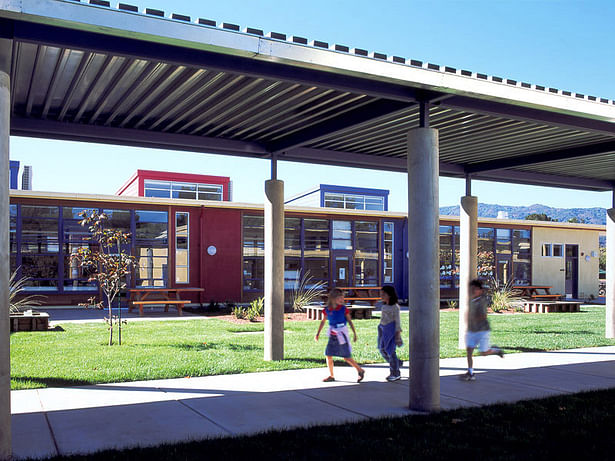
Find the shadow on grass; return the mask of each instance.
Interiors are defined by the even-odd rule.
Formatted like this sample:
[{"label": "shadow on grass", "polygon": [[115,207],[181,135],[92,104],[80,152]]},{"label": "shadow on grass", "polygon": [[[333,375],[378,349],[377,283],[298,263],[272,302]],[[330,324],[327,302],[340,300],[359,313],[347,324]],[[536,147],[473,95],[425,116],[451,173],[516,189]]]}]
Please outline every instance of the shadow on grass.
[{"label": "shadow on grass", "polygon": [[35,383],[38,384],[37,388],[46,387],[65,387],[94,384],[93,381],[60,378],[56,377],[41,377],[19,376],[11,376],[11,380],[12,382],[21,384],[26,386],[31,383]]}]

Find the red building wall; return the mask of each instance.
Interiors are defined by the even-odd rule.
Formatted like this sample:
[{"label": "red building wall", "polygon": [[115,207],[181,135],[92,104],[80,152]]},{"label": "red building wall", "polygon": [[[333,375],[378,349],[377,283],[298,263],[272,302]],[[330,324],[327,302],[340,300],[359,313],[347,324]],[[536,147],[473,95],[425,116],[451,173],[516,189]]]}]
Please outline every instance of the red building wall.
[{"label": "red building wall", "polygon": [[[205,303],[212,301],[221,302],[232,301],[237,302],[241,301],[242,293],[242,251],[241,236],[242,228],[241,221],[242,215],[240,210],[227,209],[201,208],[202,216],[200,230],[201,286],[205,289],[204,298]],[[208,246],[216,246],[216,254],[212,256],[207,253]]]}]

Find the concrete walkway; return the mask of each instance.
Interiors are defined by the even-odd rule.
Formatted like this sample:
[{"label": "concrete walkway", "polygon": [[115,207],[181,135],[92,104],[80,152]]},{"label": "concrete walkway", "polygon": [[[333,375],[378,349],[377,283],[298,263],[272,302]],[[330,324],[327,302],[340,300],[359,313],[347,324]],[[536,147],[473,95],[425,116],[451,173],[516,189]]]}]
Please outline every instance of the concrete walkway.
[{"label": "concrete walkway", "polygon": [[[355,371],[348,367],[336,367],[336,382],[326,384],[321,381],[327,374],[325,368],[163,380],[74,387],[16,391],[11,392],[14,455],[17,459],[52,456],[58,454],[89,453],[103,449],[148,446],[207,438],[257,433],[265,430],[338,423],[411,413],[407,408],[409,395],[407,367],[403,371],[404,380],[393,383],[383,381],[389,371],[385,365],[366,366],[365,382],[357,384]],[[615,388],[615,346],[549,352],[509,354],[503,359],[493,356],[475,358],[477,380],[473,382],[460,381],[457,375],[465,373],[465,358],[441,359],[441,404],[443,410],[539,398],[588,390]]]}]

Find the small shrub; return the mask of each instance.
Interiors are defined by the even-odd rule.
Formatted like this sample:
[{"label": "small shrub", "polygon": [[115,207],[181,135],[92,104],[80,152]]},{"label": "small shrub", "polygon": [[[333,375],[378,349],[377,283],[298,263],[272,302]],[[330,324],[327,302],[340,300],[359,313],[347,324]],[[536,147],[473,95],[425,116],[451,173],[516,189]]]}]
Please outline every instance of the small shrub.
[{"label": "small shrub", "polygon": [[264,298],[260,297],[252,301],[247,309],[246,316],[247,319],[252,322],[257,320],[257,318],[263,315],[264,311]]},{"label": "small shrub", "polygon": [[447,300],[448,308],[453,309],[458,309],[459,305],[457,300]]},{"label": "small shrub", "polygon": [[247,315],[247,309],[242,306],[237,305],[232,308],[232,314],[238,319],[245,319]]}]

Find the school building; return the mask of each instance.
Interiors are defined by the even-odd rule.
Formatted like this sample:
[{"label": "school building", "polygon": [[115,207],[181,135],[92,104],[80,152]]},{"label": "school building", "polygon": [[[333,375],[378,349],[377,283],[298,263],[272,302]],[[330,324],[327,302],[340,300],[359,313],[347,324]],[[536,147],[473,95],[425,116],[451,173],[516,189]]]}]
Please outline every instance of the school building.
[{"label": "school building", "polygon": [[[10,197],[10,225],[11,271],[18,268],[20,276],[28,277],[27,291],[45,295],[46,304],[77,304],[99,292],[97,286],[88,280],[89,275],[70,258],[79,248],[92,246],[87,229],[79,225],[79,213],[84,210],[98,210],[107,214],[110,226],[132,234],[126,250],[137,258],[135,271],[128,281],[129,286],[204,287],[204,294],[192,296],[194,302],[245,302],[264,294],[264,228],[263,205],[230,202],[230,179],[226,177],[138,170],[114,196],[12,190]],[[328,286],[379,286],[392,283],[402,299],[408,299],[408,218],[406,214],[386,211],[389,195],[387,190],[322,185],[286,202],[284,224],[284,287],[288,294],[305,275]],[[478,276],[489,282],[493,279],[520,285],[550,285],[553,293],[581,299],[598,296],[599,236],[605,226],[583,224],[478,218]],[[443,300],[457,298],[459,287],[460,225],[458,217],[441,216],[439,231],[440,294]],[[294,205],[303,199],[315,197],[315,207]]]}]

